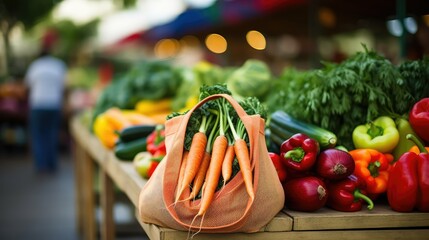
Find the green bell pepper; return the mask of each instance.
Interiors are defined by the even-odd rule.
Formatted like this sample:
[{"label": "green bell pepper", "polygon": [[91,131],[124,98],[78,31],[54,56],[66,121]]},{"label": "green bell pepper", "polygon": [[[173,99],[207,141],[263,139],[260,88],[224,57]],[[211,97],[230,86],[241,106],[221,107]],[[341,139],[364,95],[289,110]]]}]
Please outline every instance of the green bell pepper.
[{"label": "green bell pepper", "polygon": [[415,144],[414,142],[407,139],[406,137],[409,133],[417,137],[420,142],[422,140],[416,136],[418,135],[416,134],[408,120],[402,117],[398,117],[395,122],[400,136],[399,141],[397,145],[392,152],[394,159],[395,163],[405,152],[408,152]]},{"label": "green bell pepper", "polygon": [[399,133],[396,127],[396,125],[393,119],[389,117],[385,116],[381,116],[373,121],[366,124],[357,126],[352,133],[352,137],[355,148],[373,149],[383,153],[390,153],[397,145],[399,141]]}]

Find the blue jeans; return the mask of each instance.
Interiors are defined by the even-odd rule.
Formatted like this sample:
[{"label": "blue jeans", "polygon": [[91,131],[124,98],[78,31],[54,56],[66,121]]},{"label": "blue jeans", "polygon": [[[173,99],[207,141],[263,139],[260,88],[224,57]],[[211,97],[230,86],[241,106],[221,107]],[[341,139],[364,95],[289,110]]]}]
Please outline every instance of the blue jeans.
[{"label": "blue jeans", "polygon": [[32,109],[30,113],[30,125],[31,143],[33,156],[34,160],[34,164],[36,171],[47,171],[51,172],[57,170],[58,160],[58,150],[59,132],[61,116],[61,111],[57,109]]}]

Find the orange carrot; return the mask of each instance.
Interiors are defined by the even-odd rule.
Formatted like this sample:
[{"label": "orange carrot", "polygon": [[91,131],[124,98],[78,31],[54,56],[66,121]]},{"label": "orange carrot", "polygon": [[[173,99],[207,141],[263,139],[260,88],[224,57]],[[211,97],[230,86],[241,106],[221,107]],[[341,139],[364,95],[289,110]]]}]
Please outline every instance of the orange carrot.
[{"label": "orange carrot", "polygon": [[195,216],[203,216],[206,212],[209,206],[212,202],[216,188],[217,188],[218,184],[219,177],[221,173],[222,163],[224,159],[227,147],[228,147],[228,142],[227,138],[223,135],[219,135],[214,142],[212,152],[208,175],[205,182],[206,184],[203,194],[203,198],[201,200],[201,205],[198,214]]},{"label": "orange carrot", "polygon": [[[185,170],[187,163],[188,156],[189,152],[188,151],[184,151],[183,153],[181,165],[179,171],[179,176],[178,183],[181,183],[183,180],[183,178]],[[178,199],[179,198],[178,194],[178,190],[176,193],[176,203]],[[179,187],[178,189],[182,188],[181,187],[181,185],[177,187]]]},{"label": "orange carrot", "polygon": [[222,175],[224,183],[225,184],[231,178],[232,172],[232,165],[234,158],[235,160],[235,155],[234,146],[231,144],[230,146],[229,144],[226,152],[225,157],[222,164]]},{"label": "orange carrot", "polygon": [[192,191],[188,199],[188,200],[192,199],[196,197],[199,191],[200,191],[205,179],[208,167],[209,167],[211,157],[210,153],[206,151],[203,159],[198,172],[193,182],[193,186]]},{"label": "orange carrot", "polygon": [[194,134],[190,148],[189,152],[182,182],[177,184],[180,186],[176,201],[178,200],[185,190],[190,184],[193,180],[199,169],[205,152],[205,148],[207,143],[207,137],[204,132],[201,131]]},{"label": "orange carrot", "polygon": [[241,139],[235,139],[234,148],[235,152],[240,168],[246,188],[247,191],[249,195],[253,200],[254,198],[253,184],[253,180],[252,171],[250,165],[250,160],[249,151],[246,143],[245,140]]}]

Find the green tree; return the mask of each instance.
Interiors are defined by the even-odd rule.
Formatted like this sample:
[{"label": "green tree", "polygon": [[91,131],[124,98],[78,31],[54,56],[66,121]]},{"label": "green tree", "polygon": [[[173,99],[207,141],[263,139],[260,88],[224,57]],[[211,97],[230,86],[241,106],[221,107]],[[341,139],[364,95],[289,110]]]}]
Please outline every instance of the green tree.
[{"label": "green tree", "polygon": [[[0,0],[0,29],[4,44],[7,66],[6,67],[6,74],[9,74],[13,65],[13,58],[10,43],[10,34],[13,29],[18,23],[22,23],[25,29],[28,30],[36,25],[51,13],[55,6],[63,0]],[[89,32],[93,32],[94,26],[98,21],[94,21],[83,26],[84,29],[76,30],[74,25],[74,34],[72,29],[68,34],[73,35],[72,40],[78,40],[81,36],[87,37]],[[111,0],[123,8],[129,8],[135,6],[136,0]],[[67,31],[60,25],[70,25],[70,23],[64,22],[59,24],[61,34]],[[67,48],[70,48],[73,43],[69,42]]]},{"label": "green tree", "polygon": [[55,6],[63,0],[39,0],[35,1],[31,0],[2,0],[0,3],[0,28],[4,44],[5,49],[4,50],[6,57],[7,66],[6,67],[6,74],[10,73],[11,67],[13,64],[13,58],[10,46],[10,34],[12,30],[18,23],[22,23],[24,25],[25,29],[29,29],[36,25],[37,23],[50,13]]}]

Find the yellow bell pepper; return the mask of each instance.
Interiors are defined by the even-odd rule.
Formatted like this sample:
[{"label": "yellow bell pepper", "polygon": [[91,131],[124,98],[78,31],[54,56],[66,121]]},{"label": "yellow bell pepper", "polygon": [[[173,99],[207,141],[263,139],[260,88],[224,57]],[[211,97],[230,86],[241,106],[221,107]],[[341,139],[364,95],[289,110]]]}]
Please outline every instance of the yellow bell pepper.
[{"label": "yellow bell pepper", "polygon": [[134,110],[122,110],[122,113],[127,120],[131,122],[132,125],[155,125],[157,122],[151,117],[140,113]]},{"label": "yellow bell pepper", "polygon": [[115,130],[120,130],[133,124],[125,117],[120,108],[112,107],[105,111],[104,114],[108,122],[112,125]]},{"label": "yellow bell pepper", "polygon": [[155,114],[161,112],[169,112],[171,111],[171,107],[172,99],[168,98],[164,99],[156,100],[148,100],[144,99],[137,102],[135,106],[135,110],[140,113],[143,114],[148,115]]},{"label": "yellow bell pepper", "polygon": [[115,132],[113,125],[111,125],[107,118],[105,114],[101,114],[96,117],[96,118],[93,125],[94,133],[104,146],[110,149],[112,149],[114,146],[118,138],[118,136]]},{"label": "yellow bell pepper", "polygon": [[114,147],[116,142],[118,139],[118,135],[117,133],[127,127],[135,125],[154,125],[159,123],[162,124],[165,122],[166,117],[170,112],[166,113],[162,112],[158,112],[153,115],[145,115],[138,112],[134,110],[128,110],[120,109],[116,107],[112,107],[96,117],[93,127],[94,133],[104,146],[110,149]]}]

